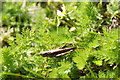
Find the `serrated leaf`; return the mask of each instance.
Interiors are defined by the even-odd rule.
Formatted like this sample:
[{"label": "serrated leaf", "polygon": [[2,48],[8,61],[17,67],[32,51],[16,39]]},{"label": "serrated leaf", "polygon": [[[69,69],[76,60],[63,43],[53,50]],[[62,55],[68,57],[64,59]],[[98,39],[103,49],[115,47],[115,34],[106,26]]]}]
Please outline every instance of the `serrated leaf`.
[{"label": "serrated leaf", "polygon": [[89,46],[95,48],[99,46],[100,45],[97,40],[94,40],[93,42],[89,44]]},{"label": "serrated leaf", "polygon": [[85,65],[85,61],[82,57],[78,56],[77,56],[73,58],[73,60],[76,64],[77,62],[77,66],[81,71],[83,69]]},{"label": "serrated leaf", "polygon": [[77,53],[75,53],[79,55],[76,55],[74,58],[73,56],[73,61],[76,63],[78,64],[76,64],[79,69],[81,70],[85,67],[86,61],[88,57],[89,53],[89,49],[86,48],[86,50],[76,50]]},{"label": "serrated leaf", "polygon": [[62,66],[60,68],[64,69],[68,69],[72,67],[70,66],[72,66],[70,62],[61,62]]}]

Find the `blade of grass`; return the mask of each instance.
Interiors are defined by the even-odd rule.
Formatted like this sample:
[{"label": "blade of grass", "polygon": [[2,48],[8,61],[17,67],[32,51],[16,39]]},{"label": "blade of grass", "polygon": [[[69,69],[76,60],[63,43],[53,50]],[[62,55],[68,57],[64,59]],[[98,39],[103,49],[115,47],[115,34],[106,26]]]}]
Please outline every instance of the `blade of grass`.
[{"label": "blade of grass", "polygon": [[5,72],[4,72],[0,74],[5,75],[17,76],[25,78],[34,78],[36,77],[32,77],[28,76],[15,73]]},{"label": "blade of grass", "polygon": [[[85,64],[87,68],[90,72],[93,78],[95,78],[95,77],[94,73],[87,64],[88,63],[85,63]],[[82,56],[81,58],[85,61],[83,62],[87,62],[85,60]]]},{"label": "blade of grass", "polygon": [[24,69],[27,71],[28,71],[33,74],[36,75],[41,78],[46,78],[41,74],[39,74],[27,68]]}]

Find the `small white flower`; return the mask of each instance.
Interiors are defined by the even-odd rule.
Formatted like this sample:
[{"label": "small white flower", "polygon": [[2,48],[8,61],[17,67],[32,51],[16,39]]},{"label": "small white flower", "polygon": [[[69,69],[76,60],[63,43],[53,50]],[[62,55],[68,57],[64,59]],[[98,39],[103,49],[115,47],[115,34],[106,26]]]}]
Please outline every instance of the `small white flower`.
[{"label": "small white flower", "polygon": [[59,17],[63,18],[61,17],[66,16],[59,10],[57,10],[57,13],[58,17]]},{"label": "small white flower", "polygon": [[63,3],[61,8],[62,10],[63,11],[57,10],[57,15],[58,17],[63,18],[65,16],[66,12],[65,5]]},{"label": "small white flower", "polygon": [[71,27],[69,31],[73,31],[77,29],[75,27]]}]

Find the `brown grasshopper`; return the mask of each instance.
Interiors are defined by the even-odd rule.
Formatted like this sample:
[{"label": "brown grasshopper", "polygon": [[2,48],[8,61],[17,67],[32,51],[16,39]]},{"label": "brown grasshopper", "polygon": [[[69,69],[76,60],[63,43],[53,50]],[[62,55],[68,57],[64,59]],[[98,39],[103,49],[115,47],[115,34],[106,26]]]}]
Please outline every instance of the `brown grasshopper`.
[{"label": "brown grasshopper", "polygon": [[[77,49],[76,45],[75,47],[67,48],[65,48],[73,44],[71,44],[71,43],[64,46],[60,47],[59,48],[46,51],[41,51],[40,54],[41,56],[46,57],[59,57],[67,54],[72,52],[76,49]],[[80,49],[85,49],[83,48],[77,48]]]}]

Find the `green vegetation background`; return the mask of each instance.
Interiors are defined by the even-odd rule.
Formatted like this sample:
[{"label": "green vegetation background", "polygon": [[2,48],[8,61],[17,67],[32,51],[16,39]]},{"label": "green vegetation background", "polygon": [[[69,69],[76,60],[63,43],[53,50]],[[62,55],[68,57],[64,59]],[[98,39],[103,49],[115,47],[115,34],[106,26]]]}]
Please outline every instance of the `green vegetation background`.
[{"label": "green vegetation background", "polygon": [[[118,41],[119,41],[118,36],[118,27],[110,29],[108,28],[112,25],[112,19],[116,14],[119,10],[117,2],[110,2],[105,5],[107,6],[105,9],[103,5],[106,3],[100,2],[96,3],[90,2],[76,2],[62,3],[64,2],[54,3],[51,2],[47,3],[40,3],[36,6],[36,2],[26,2],[28,3],[20,2],[4,2],[2,5],[2,18],[1,16],[2,23],[0,37],[2,46],[0,51],[2,58],[0,61],[0,65],[2,65],[2,71],[1,76],[3,80],[11,80],[20,79],[31,78],[35,79],[48,78],[78,78],[76,79],[83,78],[119,78],[118,69],[119,62],[118,50],[119,46]],[[77,49],[71,53],[65,55],[58,58],[43,57],[39,55],[40,51],[44,51],[58,48],[68,43],[72,43],[78,47],[83,47],[86,49]],[[64,5],[65,6],[61,6],[66,9],[61,12],[58,5]]]}]

